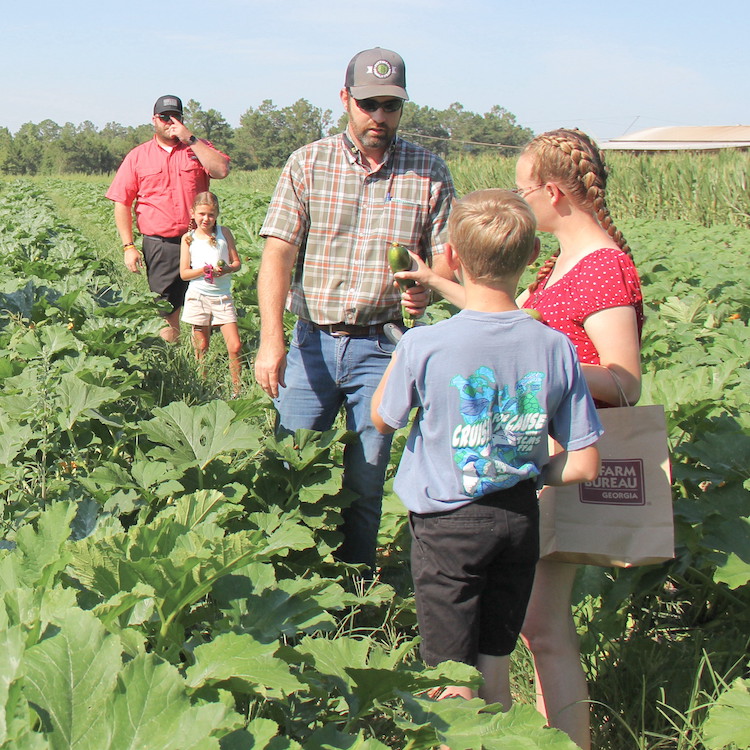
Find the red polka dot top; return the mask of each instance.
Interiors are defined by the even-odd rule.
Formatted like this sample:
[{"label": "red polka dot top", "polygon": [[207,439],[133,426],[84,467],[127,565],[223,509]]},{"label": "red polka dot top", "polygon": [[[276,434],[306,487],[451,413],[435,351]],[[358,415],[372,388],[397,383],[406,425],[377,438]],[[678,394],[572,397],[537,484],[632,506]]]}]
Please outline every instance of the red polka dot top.
[{"label": "red polka dot top", "polygon": [[635,308],[640,339],[643,322],[643,302],[638,273],[631,258],[619,248],[602,248],[591,253],[583,258],[559,280],[547,287],[548,276],[523,304],[523,308],[533,308],[540,312],[546,324],[567,335],[576,348],[580,361],[585,364],[600,364],[599,355],[584,329],[584,322],[590,314],[609,308],[629,305]]}]

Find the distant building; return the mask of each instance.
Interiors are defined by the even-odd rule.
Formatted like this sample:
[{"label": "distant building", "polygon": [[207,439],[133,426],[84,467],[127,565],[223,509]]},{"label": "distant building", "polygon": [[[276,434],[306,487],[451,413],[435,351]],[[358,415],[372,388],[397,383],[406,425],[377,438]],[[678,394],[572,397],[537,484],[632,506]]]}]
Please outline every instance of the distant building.
[{"label": "distant building", "polygon": [[606,150],[645,152],[691,150],[750,149],[750,126],[744,125],[736,126],[686,126],[650,128],[600,143],[600,147]]}]

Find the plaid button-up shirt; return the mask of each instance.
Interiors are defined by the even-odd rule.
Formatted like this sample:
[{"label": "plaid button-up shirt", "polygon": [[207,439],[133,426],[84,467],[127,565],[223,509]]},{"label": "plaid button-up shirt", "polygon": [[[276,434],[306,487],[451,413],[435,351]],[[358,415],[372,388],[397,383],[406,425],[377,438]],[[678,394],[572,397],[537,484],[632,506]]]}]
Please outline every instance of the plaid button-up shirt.
[{"label": "plaid button-up shirt", "polygon": [[390,244],[396,240],[429,262],[433,256],[442,253],[447,239],[447,221],[454,193],[451,177],[443,160],[419,146],[397,138],[382,165],[372,173],[362,164],[356,148],[344,133],[313,142],[294,152],[288,160],[276,188],[260,233],[286,241],[299,248],[287,305],[289,310],[302,318],[320,324],[343,323],[359,325],[370,325],[400,318],[400,295],[394,285],[387,257]]}]

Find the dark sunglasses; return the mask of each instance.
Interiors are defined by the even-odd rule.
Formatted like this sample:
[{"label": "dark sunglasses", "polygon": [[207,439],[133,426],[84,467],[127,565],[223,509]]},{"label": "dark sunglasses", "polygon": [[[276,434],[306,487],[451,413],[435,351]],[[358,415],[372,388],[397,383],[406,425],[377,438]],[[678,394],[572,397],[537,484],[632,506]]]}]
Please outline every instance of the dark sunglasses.
[{"label": "dark sunglasses", "polygon": [[181,120],[181,114],[170,114],[164,113],[162,114],[158,114],[157,116],[162,122],[166,123],[170,123],[173,117],[178,120]]},{"label": "dark sunglasses", "polygon": [[368,98],[360,100],[355,99],[357,105],[361,110],[369,113],[373,113],[380,109],[387,113],[393,113],[402,109],[403,105],[403,100],[399,98],[387,100],[383,102],[377,100],[373,98]]}]

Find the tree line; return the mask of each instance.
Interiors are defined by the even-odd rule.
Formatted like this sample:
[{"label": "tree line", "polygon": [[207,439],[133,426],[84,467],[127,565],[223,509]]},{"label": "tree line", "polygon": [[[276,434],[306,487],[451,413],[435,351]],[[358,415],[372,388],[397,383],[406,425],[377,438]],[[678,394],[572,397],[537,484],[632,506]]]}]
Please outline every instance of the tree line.
[{"label": "tree line", "polygon": [[[282,167],[290,152],[305,144],[344,129],[347,121],[345,112],[335,123],[331,110],[321,110],[303,98],[281,109],[270,100],[265,100],[256,108],[250,108],[241,116],[239,127],[233,128],[217,109],[203,109],[200,103],[191,99],[184,108],[185,124],[199,137],[207,139],[231,157],[234,168],[247,170]],[[57,174],[105,174],[115,171],[127,152],[136,145],[150,139],[153,132],[151,125],[125,126],[112,122],[99,129],[91,122],[58,124],[48,119],[37,124],[30,122],[23,124],[15,134],[0,126],[0,173],[10,175]],[[400,127],[403,135],[447,159],[490,152],[502,154],[513,153],[533,136],[532,131],[517,124],[515,116],[498,105],[481,115],[467,110],[458,102],[441,111],[406,101]]]}]

